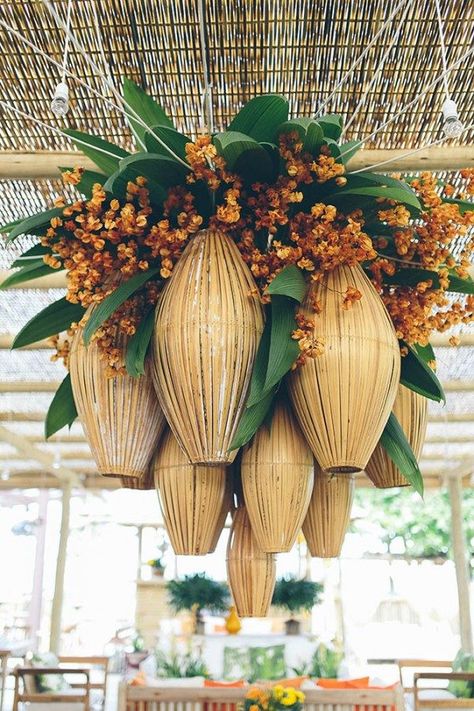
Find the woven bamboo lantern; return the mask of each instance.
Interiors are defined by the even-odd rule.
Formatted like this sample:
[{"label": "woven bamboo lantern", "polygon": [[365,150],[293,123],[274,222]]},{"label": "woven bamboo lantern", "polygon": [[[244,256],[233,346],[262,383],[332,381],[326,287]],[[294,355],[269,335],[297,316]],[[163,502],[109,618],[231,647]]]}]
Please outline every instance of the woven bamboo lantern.
[{"label": "woven bamboo lantern", "polygon": [[[417,460],[421,454],[426,432],[428,403],[427,399],[402,385],[400,385],[394,405],[393,410],[410,444]],[[377,488],[386,488],[408,486],[408,482],[380,444],[378,444],[365,470],[367,475]]]},{"label": "woven bamboo lantern", "polygon": [[239,617],[257,617],[266,616],[270,606],[275,584],[276,566],[273,554],[264,553],[258,545],[257,540],[252,531],[248,514],[244,506],[240,506],[234,513],[227,551],[227,568],[228,580]]},{"label": "woven bamboo lantern", "polygon": [[233,480],[229,471],[230,467],[228,467],[226,473],[226,485],[224,499],[220,513],[216,523],[215,529],[209,551],[209,553],[213,553],[216,548],[227,519],[228,514],[232,512],[234,506],[233,497]]},{"label": "woven bamboo lantern", "polygon": [[314,487],[309,507],[302,528],[311,556],[315,557],[328,558],[338,557],[341,551],[346,531],[349,523],[355,484],[354,474],[331,473],[323,472],[315,462]]},{"label": "woven bamboo lantern", "polygon": [[262,426],[242,453],[241,474],[245,502],[253,533],[261,549],[267,553],[288,552],[293,546],[300,530],[308,508],[313,487],[313,455],[289,407],[280,402],[275,408],[271,424]]},{"label": "woven bamboo lantern", "polygon": [[154,473],[152,467],[150,466],[145,474],[139,478],[126,477],[122,477],[121,482],[122,488],[137,490],[151,490],[155,489],[154,477]]},{"label": "woven bamboo lantern", "polygon": [[[393,326],[381,299],[359,265],[354,266],[342,265],[311,286],[302,307],[304,315],[314,319],[314,336],[324,342],[324,353],[318,357],[308,359],[304,365],[291,373],[288,380],[290,396],[302,430],[318,462],[323,469],[333,472],[354,472],[364,469],[378,442],[390,414],[396,395],[400,371],[400,353]],[[362,298],[346,311],[342,306],[343,295],[349,285],[361,291]],[[315,315],[312,306],[314,299],[321,303],[321,313]]]},{"label": "woven bamboo lantern", "polygon": [[[101,358],[97,343],[93,341],[85,347],[83,340],[83,330],[79,329],[72,340],[69,364],[72,388],[77,411],[99,472],[106,476],[117,476],[138,479],[145,476],[165,425],[165,419],[157,399],[148,365],[145,374],[136,379],[126,374],[110,378],[106,376],[106,365]],[[126,337],[116,336],[116,347],[125,347]]]},{"label": "woven bamboo lantern", "polygon": [[216,536],[216,529],[221,519],[226,493],[226,470],[224,466],[214,467],[190,464],[172,432],[168,430],[165,434],[154,461],[155,484],[158,491],[164,521],[174,552],[179,555],[203,555],[210,552]]},{"label": "woven bamboo lantern", "polygon": [[167,419],[190,463],[214,465],[231,463],[235,456],[229,449],[244,407],[255,356],[263,326],[263,312],[258,298],[250,294],[255,288],[255,283],[234,242],[226,235],[217,231],[203,230],[192,239],[185,250],[163,294],[157,309],[154,340],[154,380],[158,395]]}]

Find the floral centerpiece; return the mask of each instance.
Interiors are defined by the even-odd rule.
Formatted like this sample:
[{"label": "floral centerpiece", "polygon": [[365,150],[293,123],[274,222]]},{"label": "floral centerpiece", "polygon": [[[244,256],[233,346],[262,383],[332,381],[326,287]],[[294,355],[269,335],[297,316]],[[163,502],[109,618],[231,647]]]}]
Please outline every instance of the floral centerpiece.
[{"label": "floral centerpiece", "polygon": [[156,558],[148,561],[147,563],[150,567],[152,571],[153,574],[159,577],[163,577],[165,568],[165,566],[162,561],[161,558]]},{"label": "floral centerpiece", "polygon": [[245,711],[281,711],[284,709],[291,709],[294,711],[300,711],[303,707],[305,696],[303,692],[292,687],[284,687],[280,685],[276,685],[268,688],[253,687],[248,691],[242,708]]}]

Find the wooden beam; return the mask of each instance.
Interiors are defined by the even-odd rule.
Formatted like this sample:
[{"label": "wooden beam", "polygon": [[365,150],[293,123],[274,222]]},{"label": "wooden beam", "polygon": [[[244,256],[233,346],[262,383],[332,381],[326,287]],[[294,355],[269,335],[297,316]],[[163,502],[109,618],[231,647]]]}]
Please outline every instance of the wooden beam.
[{"label": "wooden beam", "polygon": [[[453,348],[453,346],[448,342],[452,335],[449,332],[445,333],[437,333],[433,334],[430,340],[431,345],[435,348],[441,348],[446,347]],[[459,346],[474,346],[474,334],[465,333],[467,334],[459,334],[460,342]]]},{"label": "wooden beam", "polygon": [[[363,149],[349,162],[349,170],[357,170],[363,168],[368,168],[375,164],[391,159],[390,163],[385,166],[380,166],[379,171],[390,172],[422,170],[454,170],[474,166],[474,147],[469,145],[463,146],[450,146],[435,146],[419,151],[408,157],[403,157],[408,151],[404,149]],[[69,166],[73,167],[79,165],[88,169],[97,170],[96,166],[80,152],[72,151],[0,151],[0,179],[56,179],[60,176],[59,167]]]},{"label": "wooden beam", "polygon": [[0,382],[0,393],[7,393],[52,392],[56,391],[60,384],[59,382],[49,381],[4,381]]},{"label": "wooden beam", "polygon": [[[11,350],[15,336],[14,334],[0,334],[0,350]],[[24,347],[20,350],[53,350],[52,346],[47,340],[43,340],[36,343]]]}]

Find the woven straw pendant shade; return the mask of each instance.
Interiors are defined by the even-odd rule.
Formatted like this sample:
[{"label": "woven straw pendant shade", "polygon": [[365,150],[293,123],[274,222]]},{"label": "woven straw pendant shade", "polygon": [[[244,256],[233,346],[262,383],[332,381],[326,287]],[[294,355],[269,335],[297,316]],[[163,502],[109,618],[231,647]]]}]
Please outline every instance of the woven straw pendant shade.
[{"label": "woven straw pendant shade", "polygon": [[349,523],[355,484],[354,474],[328,473],[321,470],[315,462],[315,474],[313,491],[309,507],[302,528],[311,556],[325,558],[339,557],[346,532]]},{"label": "woven straw pendant shade", "polygon": [[239,617],[257,617],[266,616],[270,606],[275,584],[276,565],[273,554],[264,553],[259,546],[253,533],[247,511],[244,506],[240,506],[234,513],[227,551],[227,568],[228,580]]},{"label": "woven straw pendant shade", "polygon": [[154,476],[154,472],[152,467],[150,466],[145,474],[139,478],[127,477],[122,477],[121,482],[122,488],[132,489],[137,490],[151,490],[155,489]]},{"label": "woven straw pendant shade", "polygon": [[216,524],[215,529],[209,549],[209,553],[213,553],[216,548],[227,519],[228,514],[233,510],[233,481],[229,471],[230,467],[227,467],[226,474],[226,485],[224,499]]},{"label": "woven straw pendant shade", "polygon": [[185,250],[163,294],[157,309],[154,339],[154,379],[159,398],[169,424],[191,464],[230,464],[236,453],[228,451],[243,409],[256,352],[263,327],[263,314],[260,301],[250,293],[255,289],[255,283],[234,242],[226,235],[217,231],[203,230],[192,239]]},{"label": "woven straw pendant shade", "polygon": [[226,492],[226,470],[224,466],[214,467],[190,464],[172,432],[168,430],[165,434],[154,461],[155,484],[158,491],[164,521],[174,552],[179,555],[203,555],[209,553],[214,542],[217,525],[221,518]]},{"label": "woven straw pendant shade", "polygon": [[263,425],[242,453],[241,472],[244,498],[253,533],[263,551],[269,553],[286,552],[292,548],[300,530],[308,508],[313,487],[313,456],[289,407],[281,402],[276,405],[270,426]]},{"label": "woven straw pendant shade", "polygon": [[[360,266],[342,265],[311,286],[302,307],[304,315],[315,320],[314,336],[324,341],[324,353],[318,357],[308,359],[304,365],[291,373],[288,380],[289,390],[295,413],[305,436],[322,469],[334,472],[354,472],[364,469],[379,440],[391,411],[398,387],[400,370],[400,353],[393,326],[384,305]],[[362,293],[362,298],[346,311],[342,306],[343,296],[348,286],[354,287]],[[321,303],[321,313],[316,315],[311,307],[315,299]]]},{"label": "woven straw pendant shade", "polygon": [[[112,378],[106,376],[106,365],[100,358],[98,346],[94,341],[85,347],[83,340],[83,332],[80,328],[73,337],[69,362],[71,381],[77,411],[99,472],[104,475],[126,477],[139,479],[146,474],[165,425],[165,419],[157,399],[148,365],[145,374],[138,378],[123,374]],[[126,338],[118,335],[115,342],[116,347],[125,347]]]},{"label": "woven straw pendant shade", "polygon": [[[393,411],[399,422],[410,444],[417,460],[421,454],[427,427],[427,420],[428,400],[424,397],[400,384],[396,399],[393,407]],[[408,486],[409,482],[405,478],[387,454],[383,447],[378,444],[365,470],[367,475],[377,488],[386,488]]]}]

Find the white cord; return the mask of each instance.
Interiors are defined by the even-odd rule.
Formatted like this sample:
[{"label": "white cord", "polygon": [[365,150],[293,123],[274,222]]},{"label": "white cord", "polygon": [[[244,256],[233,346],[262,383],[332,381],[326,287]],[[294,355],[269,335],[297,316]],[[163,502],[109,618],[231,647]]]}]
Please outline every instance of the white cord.
[{"label": "white cord", "polygon": [[366,97],[370,91],[380,72],[384,66],[386,61],[399,37],[405,20],[414,0],[408,0],[407,4],[394,35],[389,45],[387,50],[378,64],[376,69],[368,85],[364,90],[360,99],[350,118],[345,125],[341,134],[341,138],[344,136],[348,129],[355,119],[361,108],[364,105]]},{"label": "white cord", "polygon": [[[369,166],[352,171],[348,171],[348,175],[351,175],[371,170],[377,167],[405,158],[436,145],[438,145],[446,141],[446,136],[434,141],[400,155],[395,156],[391,158],[376,163]],[[463,129],[462,133],[463,133],[474,128],[474,124],[471,124]]]},{"label": "white cord", "polygon": [[[343,157],[374,137],[389,124],[396,119],[414,105],[438,83],[444,78],[445,73],[444,72],[437,77],[419,94],[410,102],[402,107],[398,112],[389,118],[374,131],[340,154],[340,157]],[[452,71],[461,63],[471,55],[474,51],[474,47],[466,52],[455,62],[448,68],[446,73],[448,74]]]},{"label": "white cord", "polygon": [[68,56],[69,46],[70,28],[71,22],[72,0],[68,0],[67,12],[66,25],[65,40],[63,57],[62,74],[62,82],[65,83]]},{"label": "white cord", "polygon": [[[154,133],[153,129],[145,123],[137,113],[123,98],[115,88],[112,83],[108,81],[99,68],[81,44],[73,34],[69,33],[70,41],[82,55],[84,59],[94,71],[97,75],[102,77],[110,90],[118,102],[127,108],[132,115],[131,118],[152,133],[156,139],[166,150],[170,154],[180,163],[189,169],[188,164],[170,148],[166,144],[161,137]],[[65,24],[57,13],[49,0],[41,0],[46,7],[59,26],[66,30]]]},{"label": "white cord", "polygon": [[[441,50],[441,54],[443,70],[445,73],[447,69],[446,47],[445,42],[444,29],[439,1],[440,0],[435,0],[437,15]],[[447,72],[444,78],[444,87],[446,96],[446,100],[450,100],[449,86],[448,88]]]},{"label": "white cord", "polygon": [[202,110],[202,126],[206,128],[210,133],[214,133],[213,105],[212,102],[212,86],[210,80],[208,61],[207,31],[205,15],[206,11],[205,4],[205,0],[198,0],[198,11],[202,62],[203,68],[204,90],[203,95]]},{"label": "white cord", "polygon": [[318,116],[322,110],[334,96],[347,79],[357,67],[372,47],[388,25],[390,24],[400,9],[408,0],[401,0],[376,34],[358,58],[343,76],[329,96],[320,104],[316,111],[315,116]]}]

